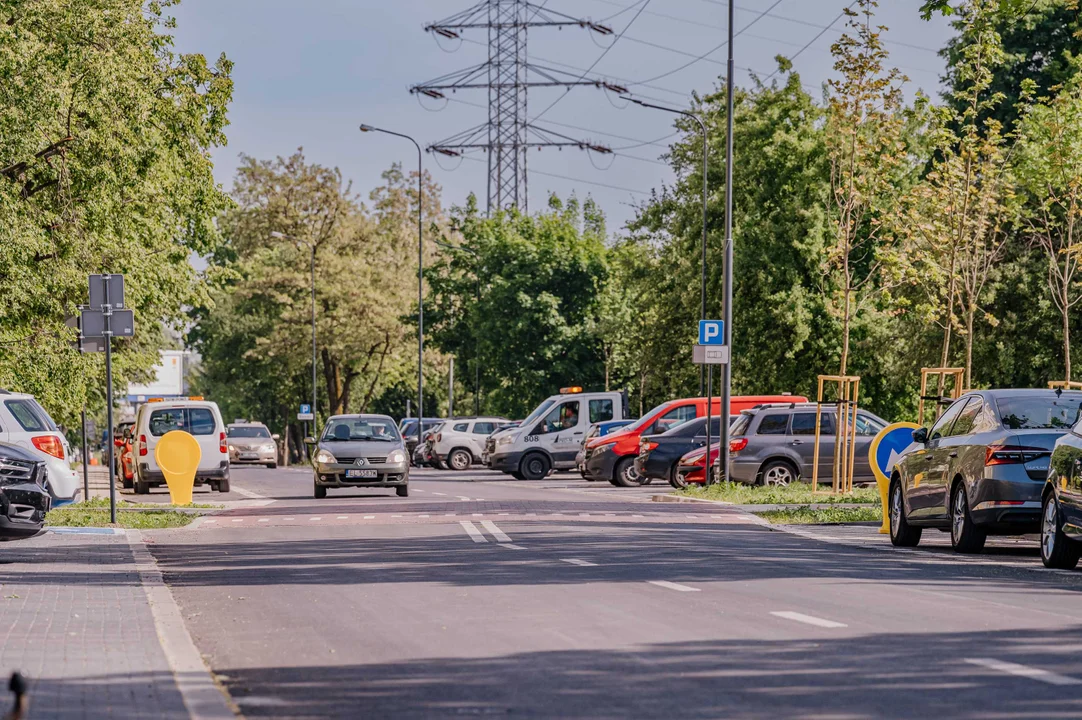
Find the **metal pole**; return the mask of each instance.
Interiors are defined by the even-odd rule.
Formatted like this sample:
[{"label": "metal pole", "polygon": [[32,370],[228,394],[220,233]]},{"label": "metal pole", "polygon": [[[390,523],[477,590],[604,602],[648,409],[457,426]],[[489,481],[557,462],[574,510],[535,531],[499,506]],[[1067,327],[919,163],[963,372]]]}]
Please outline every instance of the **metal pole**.
[{"label": "metal pole", "polygon": [[452,356],[450,360],[448,384],[449,388],[448,411],[448,418],[454,418],[454,359]]},{"label": "metal pole", "polygon": [[713,378],[712,373],[713,365],[709,365],[704,368],[707,373],[707,379],[706,394],[707,402],[706,406],[707,410],[706,417],[706,456],[704,459],[704,485],[711,485],[712,465],[710,458],[710,452],[712,436],[711,432],[712,406]]},{"label": "metal pole", "polygon": [[114,458],[115,442],[113,432],[113,389],[111,359],[111,344],[112,332],[111,328],[112,302],[109,296],[110,283],[107,275],[102,276],[104,301],[103,305],[105,349],[106,381],[108,468],[108,475],[110,506],[110,524],[116,524],[116,498]]},{"label": "metal pole", "polygon": [[736,357],[732,347],[733,263],[732,213],[733,209],[733,166],[734,144],[733,132],[734,122],[733,80],[734,70],[734,1],[729,0],[728,11],[728,54],[726,88],[727,96],[727,109],[725,211],[724,264],[723,294],[724,298],[723,312],[725,344],[729,349],[729,362],[722,366],[721,411],[724,415],[720,424],[722,475],[727,481],[730,461],[730,438],[728,417],[730,412],[731,392],[731,369]]},{"label": "metal pole", "polygon": [[[317,346],[316,323],[316,295],[315,272],[316,247],[314,241],[311,245],[311,304],[312,326],[312,406],[313,428],[313,437],[317,429],[316,417],[317,409]],[[308,451],[306,444],[306,452]]]},{"label": "metal pole", "polygon": [[87,429],[85,405],[81,412],[82,438],[83,482],[84,480],[84,502],[89,500],[88,460]]}]

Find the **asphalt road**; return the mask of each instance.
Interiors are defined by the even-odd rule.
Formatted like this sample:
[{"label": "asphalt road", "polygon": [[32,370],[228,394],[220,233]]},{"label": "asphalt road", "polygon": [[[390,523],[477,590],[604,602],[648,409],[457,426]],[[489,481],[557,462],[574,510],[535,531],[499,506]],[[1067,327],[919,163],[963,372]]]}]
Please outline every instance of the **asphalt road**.
[{"label": "asphalt road", "polygon": [[429,717],[724,718],[1082,718],[1082,574],[1041,573],[1035,548],[994,551],[978,561],[959,562],[942,550],[905,553],[832,544],[771,530],[725,507],[648,502],[661,486],[623,490],[561,474],[536,483],[509,481],[494,473],[415,471],[410,499],[398,499],[392,491],[331,491],[327,500],[313,500],[309,471],[237,468],[231,494],[201,499],[226,501],[231,508],[188,529],[145,534],[199,649],[246,717]]}]

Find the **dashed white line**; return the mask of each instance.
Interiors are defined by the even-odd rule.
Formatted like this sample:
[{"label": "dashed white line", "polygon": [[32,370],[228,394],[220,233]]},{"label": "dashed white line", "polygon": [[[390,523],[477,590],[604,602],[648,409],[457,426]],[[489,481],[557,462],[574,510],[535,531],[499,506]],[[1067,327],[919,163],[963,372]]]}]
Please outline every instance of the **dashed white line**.
[{"label": "dashed white line", "polygon": [[204,521],[204,524],[212,524],[217,523],[217,520],[213,519],[208,519]]},{"label": "dashed white line", "polygon": [[1015,676],[1024,677],[1053,685],[1061,686],[1082,684],[1082,681],[1072,677],[1062,675],[1042,669],[1010,662],[987,658],[968,658],[963,661],[973,665],[984,667]]},{"label": "dashed white line", "polygon": [[842,628],[849,627],[845,624],[830,620],[791,611],[773,611],[769,613],[774,616],[824,628]]},{"label": "dashed white line", "polygon": [[342,520],[348,519],[348,516],[342,515],[344,516],[337,516],[336,520],[337,519]]},{"label": "dashed white line", "polygon": [[268,518],[262,518],[257,521],[261,523],[265,523],[269,522],[269,519]]},{"label": "dashed white line", "polygon": [[232,522],[237,523],[243,522],[243,519],[233,519]]},{"label": "dashed white line", "polygon": [[481,524],[486,529],[501,543],[509,543],[513,540],[507,535],[492,521],[484,520]]},{"label": "dashed white line", "polygon": [[486,543],[489,541],[485,537],[471,521],[460,521],[460,524],[475,543]]},{"label": "dashed white line", "polygon": [[475,517],[483,517],[483,513],[473,513],[472,516]]},{"label": "dashed white line", "polygon": [[373,519],[377,516],[373,515],[367,515],[363,516],[363,519]]},{"label": "dashed white line", "polygon": [[639,514],[635,514],[631,516],[634,518],[643,518],[644,516]]},{"label": "dashed white line", "polygon": [[648,581],[648,583],[661,587],[681,592],[699,592],[701,589],[666,581]]},{"label": "dashed white line", "polygon": [[507,543],[502,543],[497,546],[499,547],[516,550],[526,550],[526,548],[515,544]]},{"label": "dashed white line", "polygon": [[314,517],[310,517],[309,520],[310,521],[320,521],[322,518],[318,516]]},{"label": "dashed white line", "polygon": [[470,499],[469,497],[461,496],[457,496],[457,499],[461,501],[469,501]]},{"label": "dashed white line", "polygon": [[401,518],[404,516],[400,514],[393,514],[389,517],[394,518]]},{"label": "dashed white line", "polygon": [[293,517],[284,517],[286,518],[282,518],[286,521],[290,521],[296,519]]},{"label": "dashed white line", "polygon": [[424,493],[425,491],[421,489],[416,489],[416,487],[413,491],[413,492],[418,493]]},{"label": "dashed white line", "polygon": [[446,494],[437,492],[433,492],[433,495],[444,497],[446,496]]},{"label": "dashed white line", "polygon": [[431,516],[427,514],[422,514],[417,517],[422,518],[428,518]]},{"label": "dashed white line", "polygon": [[562,558],[561,560],[566,563],[582,567],[596,567],[598,564],[584,560],[573,558]]}]

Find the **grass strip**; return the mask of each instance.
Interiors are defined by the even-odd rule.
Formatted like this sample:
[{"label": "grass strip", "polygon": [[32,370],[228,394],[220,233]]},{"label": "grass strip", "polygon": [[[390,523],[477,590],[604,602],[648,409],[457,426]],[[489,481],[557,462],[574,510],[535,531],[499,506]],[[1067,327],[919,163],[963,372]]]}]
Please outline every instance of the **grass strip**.
[{"label": "grass strip", "polygon": [[699,486],[691,487],[678,491],[678,495],[704,499],[725,501],[735,504],[744,505],[864,503],[881,503],[877,488],[855,488],[852,494],[830,494],[828,484],[825,489],[820,482],[820,493],[813,494],[809,483],[799,482],[785,487],[747,485],[742,483],[725,482],[705,487]]},{"label": "grass strip", "polygon": [[52,527],[115,527],[131,529],[153,529],[174,528],[186,526],[199,517],[200,513],[181,512],[177,509],[209,509],[219,507],[212,505],[189,505],[176,508],[165,504],[117,502],[117,524],[110,523],[109,502],[107,498],[95,498],[88,501],[66,505],[49,511],[46,516],[46,525]]},{"label": "grass strip", "polygon": [[863,522],[882,522],[882,513],[880,507],[857,508],[826,508],[816,509],[807,506],[803,507],[760,512],[754,513],[773,524],[839,524]]}]

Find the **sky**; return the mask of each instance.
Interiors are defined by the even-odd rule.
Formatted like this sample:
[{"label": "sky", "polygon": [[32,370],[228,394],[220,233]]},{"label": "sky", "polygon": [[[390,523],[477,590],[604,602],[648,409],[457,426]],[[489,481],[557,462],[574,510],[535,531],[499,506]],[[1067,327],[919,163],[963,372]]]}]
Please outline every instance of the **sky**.
[{"label": "sky", "polygon": [[[471,7],[477,0],[185,0],[171,10],[177,21],[176,50],[203,53],[212,61],[222,53],[235,63],[228,145],[214,151],[215,177],[229,190],[242,153],[262,159],[287,156],[302,146],[308,161],[339,168],[363,197],[380,183],[380,173],[397,161],[412,169],[416,152],[407,140],[358,132],[361,122],[412,135],[424,147],[486,121],[486,90],[460,90],[445,102],[410,95],[409,87],[487,60],[485,30],[468,31],[461,42],[444,40],[424,31],[424,26]],[[529,29],[527,43],[531,62],[580,74],[596,63],[591,75],[630,87],[637,98],[687,108],[691,91],[708,92],[723,82],[726,47],[698,59],[726,39],[727,6],[724,0],[536,0],[548,9],[611,26],[615,35],[605,38],[578,27]],[[673,132],[671,115],[630,105],[604,90],[584,86],[570,91],[543,87],[529,92],[531,118],[559,99],[537,124],[617,150],[612,156],[571,149],[531,150],[528,160],[530,210],[544,208],[549,195],[593,197],[607,215],[610,230],[619,231],[651,190],[674,179],[662,159]],[[776,69],[775,55],[791,57],[803,83],[816,98],[832,72],[831,46],[845,27],[841,12],[852,0],[739,0],[736,7],[736,84],[750,86],[753,73],[765,79]],[[893,63],[910,78],[906,91],[940,92],[944,63],[937,53],[953,33],[946,19],[921,20],[918,0],[883,0],[875,20],[889,29],[884,36]],[[463,203],[470,192],[477,193],[484,208],[488,166],[482,154],[459,159],[425,154],[424,165],[443,188],[444,207]]]}]

